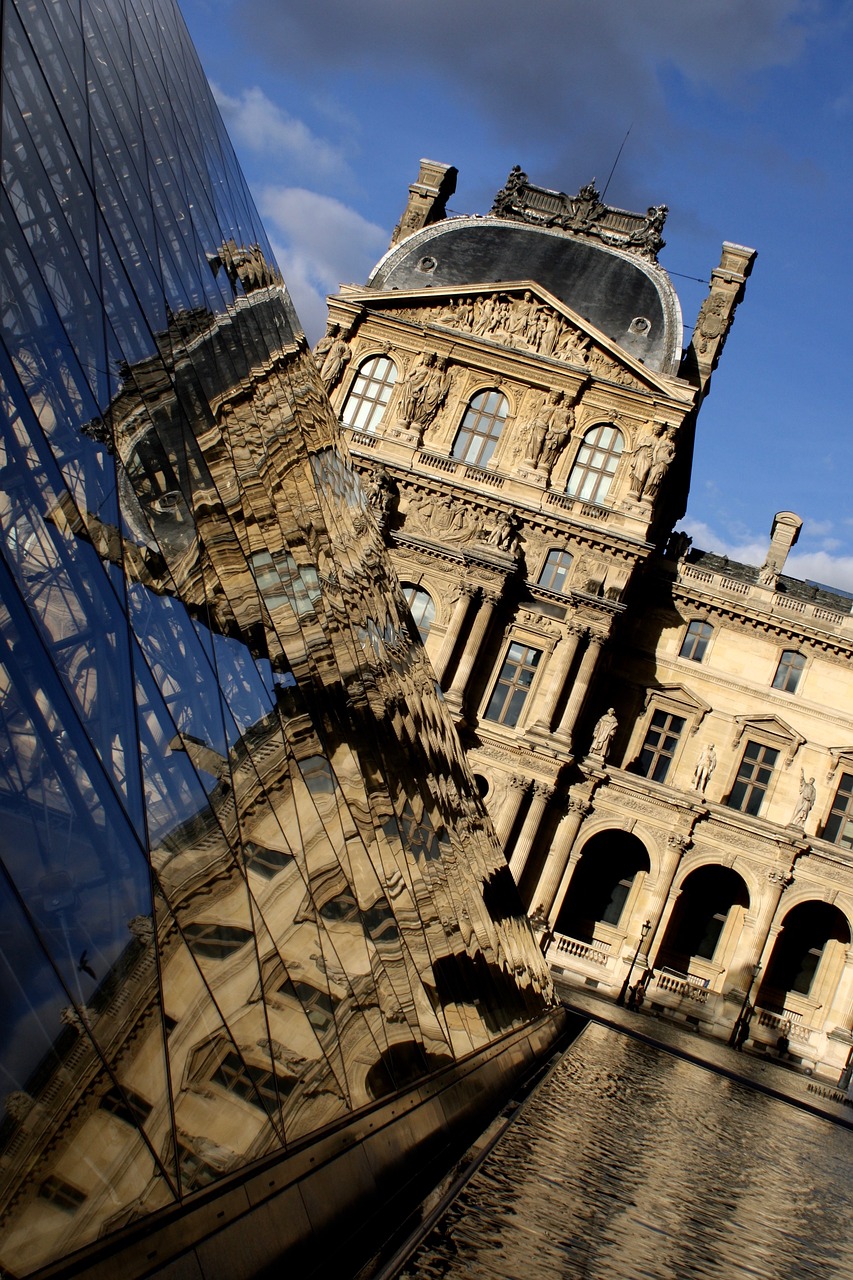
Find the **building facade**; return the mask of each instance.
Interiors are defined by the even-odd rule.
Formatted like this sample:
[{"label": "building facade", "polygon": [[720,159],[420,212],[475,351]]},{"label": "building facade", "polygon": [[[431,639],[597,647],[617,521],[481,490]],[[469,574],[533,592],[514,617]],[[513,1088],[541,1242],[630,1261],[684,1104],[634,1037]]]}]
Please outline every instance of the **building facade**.
[{"label": "building facade", "polygon": [[179,14],[171,1],[2,2],[3,110],[0,571],[0,941],[5,1111],[0,1128],[0,1272],[21,1275],[254,1275],[296,1245],[316,1260],[322,1236],[340,1232],[343,1213],[367,1212],[439,1142],[494,1100],[559,1030],[551,980],[384,551],[379,524],[357,476]]},{"label": "building facade", "polygon": [[330,302],[330,328],[318,351],[338,350],[324,375],[383,527],[400,578],[509,862],[556,972],[624,1000],[639,998],[715,1036],[746,1038],[834,1081],[849,1067],[853,1013],[853,867],[851,863],[851,599],[783,574],[801,523],[790,511],[777,514],[763,566],[736,565],[693,549],[673,528],[686,509],[697,417],[753,265],[754,251],[726,242],[686,350],[677,293],[658,262],[666,207],[639,215],[606,206],[592,184],[573,197],[537,187],[515,168],[486,217],[444,217],[456,171],[424,161],[391,247],[363,287],[346,286]]}]

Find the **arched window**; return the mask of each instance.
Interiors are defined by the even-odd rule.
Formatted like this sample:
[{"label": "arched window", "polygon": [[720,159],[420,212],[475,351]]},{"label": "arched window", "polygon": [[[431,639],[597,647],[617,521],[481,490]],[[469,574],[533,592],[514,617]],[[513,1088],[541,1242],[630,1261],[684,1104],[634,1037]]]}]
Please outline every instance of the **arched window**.
[{"label": "arched window", "polygon": [[366,432],[374,431],[382,418],[396,380],[397,372],[394,362],[384,355],[379,355],[368,358],[360,365],[356,378],[347,396],[342,413],[342,420],[345,425]]},{"label": "arched window", "polygon": [[567,579],[573,557],[568,551],[554,548],[549,551],[538,580],[538,585],[555,592],[560,593],[564,592]]},{"label": "arched window", "polygon": [[474,465],[485,466],[491,457],[501,433],[509,408],[507,398],[496,389],[481,391],[470,400],[453,446],[452,457]]},{"label": "arched window", "polygon": [[600,424],[591,428],[585,433],[582,444],[571,471],[566,491],[568,495],[589,502],[600,504],[606,499],[624,444],[622,433],[611,424]]},{"label": "arched window", "polygon": [[782,653],[772,685],[774,689],[792,693],[796,692],[806,659],[800,652],[787,650]]},{"label": "arched window", "polygon": [[422,641],[426,640],[435,617],[435,605],[430,595],[423,589],[411,584],[404,584],[402,586],[404,596]]}]

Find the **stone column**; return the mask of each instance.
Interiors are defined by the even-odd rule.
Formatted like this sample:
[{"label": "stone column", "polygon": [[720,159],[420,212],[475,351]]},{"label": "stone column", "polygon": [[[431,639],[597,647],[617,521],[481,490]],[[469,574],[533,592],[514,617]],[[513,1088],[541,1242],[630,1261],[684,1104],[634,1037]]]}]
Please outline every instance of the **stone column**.
[{"label": "stone column", "polygon": [[437,679],[441,681],[452,658],[453,653],[467,616],[470,602],[477,589],[468,584],[462,584],[459,597],[454,608],[452,616],[440,650],[433,664]]},{"label": "stone column", "polygon": [[505,848],[513,827],[523,799],[528,787],[528,779],[514,774],[509,780],[507,794],[498,814],[493,817],[495,831],[502,848]]},{"label": "stone column", "polygon": [[604,637],[599,634],[591,632],[586,650],[583,655],[578,673],[572,688],[567,704],[554,735],[571,749],[573,729],[584,704],[604,642]]},{"label": "stone column", "polygon": [[756,965],[761,964],[764,973],[780,929],[779,913],[785,891],[793,881],[792,873],[785,874],[773,869],[767,874],[771,889],[761,904],[754,928],[753,944],[743,969],[748,984]]},{"label": "stone column", "polygon": [[530,806],[510,860],[510,870],[517,885],[520,880],[547,805],[554,791],[553,786],[539,782],[533,782],[533,795]]},{"label": "stone column", "polygon": [[670,833],[667,837],[667,845],[666,852],[662,860],[658,880],[658,888],[651,906],[647,909],[646,916],[652,926],[646,938],[646,952],[651,956],[658,931],[671,894],[673,881],[683,855],[692,843],[690,837],[676,833]]},{"label": "stone column", "polygon": [[554,927],[570,887],[571,882],[581,855],[581,848],[575,845],[571,850],[553,902],[549,921]]},{"label": "stone column", "polygon": [[576,624],[568,623],[565,634],[561,639],[555,653],[553,672],[538,715],[530,731],[535,734],[549,734],[554,713],[568,678],[580,640],[586,633],[586,629]]},{"label": "stone column", "polygon": [[452,682],[445,695],[446,700],[452,712],[457,713],[463,710],[465,696],[470,675],[474,665],[481,652],[483,644],[498,598],[496,594],[484,591],[480,605],[475,617]]},{"label": "stone column", "polygon": [[568,810],[561,820],[532,898],[535,911],[550,919],[560,885],[567,868],[576,837],[584,820],[592,810],[592,803],[584,797],[569,798]]}]

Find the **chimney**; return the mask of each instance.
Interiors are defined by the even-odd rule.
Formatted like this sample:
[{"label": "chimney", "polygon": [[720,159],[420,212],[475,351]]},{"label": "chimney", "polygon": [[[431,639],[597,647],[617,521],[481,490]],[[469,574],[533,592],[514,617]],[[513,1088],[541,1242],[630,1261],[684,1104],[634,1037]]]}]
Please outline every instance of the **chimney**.
[{"label": "chimney", "polygon": [[775,514],[772,527],[770,544],[764,564],[759,571],[758,581],[762,585],[774,587],[778,576],[782,572],[791,548],[796,544],[803,524],[802,519],[791,511],[782,511]]},{"label": "chimney", "polygon": [[424,227],[444,219],[446,215],[446,202],[455,191],[458,171],[455,167],[426,159],[421,159],[418,180],[410,186],[408,204],[391,238],[391,248]]}]

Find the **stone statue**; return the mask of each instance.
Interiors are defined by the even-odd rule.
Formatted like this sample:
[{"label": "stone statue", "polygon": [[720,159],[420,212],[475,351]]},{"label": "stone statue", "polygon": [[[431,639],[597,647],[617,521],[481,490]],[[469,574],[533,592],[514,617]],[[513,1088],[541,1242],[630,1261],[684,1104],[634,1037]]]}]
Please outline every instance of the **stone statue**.
[{"label": "stone statue", "polygon": [[511,169],[504,187],[496,194],[491,211],[491,215],[500,215],[509,211],[520,188],[528,182],[528,175],[522,171],[521,167],[517,165]]},{"label": "stone statue", "polygon": [[321,379],[327,388],[331,388],[337,380],[351,355],[348,345],[341,336],[339,326],[332,325],[323,339],[319,341],[314,351],[315,358],[319,366]]},{"label": "stone statue", "polygon": [[663,427],[657,443],[653,448],[651,465],[644,484],[642,492],[643,496],[655,498],[665,475],[675,456],[676,451],[673,436],[669,429]]},{"label": "stone statue", "polygon": [[419,407],[414,421],[425,430],[432,423],[446,399],[450,388],[451,376],[448,369],[448,360],[443,356],[433,366],[429,365],[430,373],[422,387]]},{"label": "stone statue", "polygon": [[638,446],[633,452],[631,458],[629,491],[633,497],[642,498],[652,465],[652,445],[646,442]]},{"label": "stone statue", "polygon": [[516,555],[519,550],[519,541],[516,518],[503,512],[499,512],[496,517],[495,524],[487,538],[488,544]]},{"label": "stone statue", "polygon": [[692,786],[700,795],[704,796],[707,785],[717,765],[717,758],[714,744],[709,744],[702,749],[696,763],[692,781]]},{"label": "stone statue", "polygon": [[574,427],[574,412],[571,406],[565,403],[564,392],[557,390],[542,404],[526,428],[523,463],[550,471],[568,440]]},{"label": "stone statue", "polygon": [[803,828],[816,799],[815,781],[814,777],[807,780],[801,768],[801,780],[799,798],[796,805],[789,826]]},{"label": "stone statue", "polygon": [[601,716],[594,729],[590,746],[590,754],[605,759],[614,735],[618,726],[618,722],[614,712],[614,708],[611,707]]},{"label": "stone statue", "polygon": [[435,354],[427,351],[413,366],[401,385],[399,409],[399,419],[407,426],[415,424],[420,425],[425,392],[434,374]]}]

